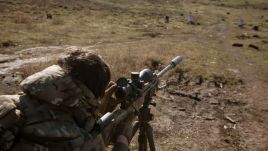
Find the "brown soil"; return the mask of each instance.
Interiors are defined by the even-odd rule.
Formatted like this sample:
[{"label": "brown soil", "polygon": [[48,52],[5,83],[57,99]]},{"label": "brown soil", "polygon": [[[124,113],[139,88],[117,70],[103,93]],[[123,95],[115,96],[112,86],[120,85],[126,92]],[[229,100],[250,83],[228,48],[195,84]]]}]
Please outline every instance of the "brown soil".
[{"label": "brown soil", "polygon": [[[267,150],[268,136],[268,129],[267,125],[268,115],[268,106],[264,104],[266,103],[265,100],[261,100],[259,95],[267,95],[254,90],[254,93],[259,93],[258,97],[249,94],[253,93],[252,91],[248,91],[247,85],[242,84],[240,79],[237,81],[238,85],[230,85],[219,82],[214,79],[210,80],[204,80],[201,85],[200,81],[200,77],[196,78],[183,77],[181,81],[180,74],[173,77],[167,82],[169,83],[166,89],[158,92],[155,100],[157,104],[156,110],[152,110],[155,112],[155,119],[152,123],[155,129],[156,142],[161,150],[187,151],[200,150],[224,150],[232,151],[241,150],[245,151],[252,150]],[[256,100],[254,104],[249,100]],[[262,104],[262,107],[261,107],[257,104]]]},{"label": "brown soil", "polygon": [[[268,151],[268,52],[268,42],[267,1],[263,0],[247,1],[238,0],[234,1],[206,0],[192,1],[177,1],[173,0],[165,1],[147,1],[143,0],[131,1],[97,0],[76,2],[71,0],[60,6],[61,1],[54,1],[49,8],[40,1],[24,0],[26,2],[6,0],[0,0],[0,14],[2,23],[0,27],[0,77],[0,94],[13,94],[19,91],[18,85],[23,78],[54,63],[56,59],[68,49],[76,49],[76,47],[67,45],[80,45],[79,47],[85,49],[95,49],[108,61],[116,75],[128,75],[129,71],[140,69],[146,66],[159,70],[166,63],[170,56],[181,55],[185,58],[179,69],[171,73],[169,78],[163,81],[166,87],[158,91],[154,100],[158,105],[152,109],[155,119],[151,122],[153,126],[157,150],[168,151],[198,151],[202,150],[213,151]],[[187,16],[191,14],[199,24],[191,25],[186,23]],[[243,28],[238,27],[238,21],[242,16],[246,23]],[[162,20],[165,15],[170,15],[171,23],[165,24]],[[44,18],[47,12],[39,9],[41,8],[53,14],[52,20]],[[131,145],[134,151],[137,147],[137,142],[136,137]],[[256,45],[260,49],[254,49],[248,45]],[[232,44],[242,44],[233,48]],[[258,25],[258,30],[254,27]],[[29,47],[35,48],[23,49]]]}]

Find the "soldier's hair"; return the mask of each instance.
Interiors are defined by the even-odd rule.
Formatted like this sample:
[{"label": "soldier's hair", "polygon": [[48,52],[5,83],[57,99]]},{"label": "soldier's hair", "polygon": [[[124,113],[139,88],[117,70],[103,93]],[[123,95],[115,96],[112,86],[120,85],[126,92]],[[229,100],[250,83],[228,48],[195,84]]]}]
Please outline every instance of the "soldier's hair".
[{"label": "soldier's hair", "polygon": [[69,75],[73,78],[81,82],[87,86],[93,93],[95,97],[100,98],[104,96],[105,90],[108,84],[111,79],[111,74],[110,70],[108,66],[99,55],[96,54],[91,52],[76,50],[77,51],[72,51],[68,53],[65,57],[61,58],[58,62],[60,66],[64,68]]}]

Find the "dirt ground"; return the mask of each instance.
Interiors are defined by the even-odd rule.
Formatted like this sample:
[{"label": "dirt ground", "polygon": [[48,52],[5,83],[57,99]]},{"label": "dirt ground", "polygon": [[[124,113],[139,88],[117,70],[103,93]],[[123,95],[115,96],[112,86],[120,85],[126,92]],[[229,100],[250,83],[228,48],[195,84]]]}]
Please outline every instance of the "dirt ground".
[{"label": "dirt ground", "polygon": [[[158,92],[155,99],[158,104],[156,108],[155,120],[153,123],[156,133],[157,143],[162,145],[158,147],[164,150],[177,150],[181,151],[190,150],[261,150],[267,150],[267,117],[268,119],[266,99],[259,97],[253,98],[249,90],[241,81],[237,81],[237,85],[229,87],[225,85],[221,86],[222,79],[215,78],[213,81],[205,80],[200,81],[200,77],[191,78],[187,77],[173,76],[168,82],[167,89]],[[249,100],[255,100],[252,102]]]},{"label": "dirt ground", "polygon": [[[62,5],[59,10],[53,7],[52,12],[59,13],[53,16],[60,16],[63,21],[42,22],[32,23],[39,28],[32,31],[28,24],[14,24],[9,22],[12,18],[12,13],[3,10],[0,15],[9,19],[0,26],[1,41],[0,52],[0,94],[14,94],[20,91],[18,86],[23,78],[56,62],[54,61],[68,50],[78,49],[93,50],[103,55],[113,70],[114,80],[120,76],[127,76],[129,72],[147,67],[154,69],[159,69],[177,54],[184,57],[183,63],[170,74],[163,79],[161,84],[166,86],[158,91],[154,99],[157,105],[151,108],[155,118],[152,122],[157,149],[161,151],[198,151],[202,150],[209,151],[268,151],[268,145],[268,16],[268,3],[262,0],[248,1],[223,1],[219,0],[187,1],[145,1],[129,2],[121,1],[117,3],[110,0],[90,1],[94,6],[90,11],[94,19],[94,23],[88,22],[93,18],[82,18],[80,12],[87,13],[88,8],[84,7],[72,14],[70,22],[64,20],[70,8],[66,9]],[[85,22],[79,29],[84,29],[88,26],[92,27],[87,31],[75,29],[73,33],[69,28],[77,24],[73,19],[78,16]],[[0,1],[0,6],[8,10],[16,10],[23,6],[7,1]],[[188,15],[192,15],[195,22],[192,26],[186,22]],[[165,24],[163,19],[166,14],[170,15],[171,23]],[[137,141],[135,137],[131,146],[132,150],[137,150]],[[242,27],[238,27],[238,22],[242,17],[246,24]],[[65,29],[68,25],[68,30],[62,35],[56,31]],[[48,31],[53,32],[49,36],[44,33]],[[102,23],[105,28],[99,28]],[[120,11],[124,12],[120,18]],[[87,2],[81,1],[81,5]]]}]

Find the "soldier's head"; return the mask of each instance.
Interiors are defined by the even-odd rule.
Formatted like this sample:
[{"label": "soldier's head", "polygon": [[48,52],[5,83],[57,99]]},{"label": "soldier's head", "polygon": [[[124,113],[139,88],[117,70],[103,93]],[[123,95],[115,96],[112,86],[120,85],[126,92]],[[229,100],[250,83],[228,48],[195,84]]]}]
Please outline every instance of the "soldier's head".
[{"label": "soldier's head", "polygon": [[111,74],[110,70],[108,66],[103,60],[100,56],[92,52],[78,50],[67,53],[67,55],[59,60],[59,65],[63,67],[66,71],[72,78],[81,82],[87,86],[93,93],[95,97],[100,98],[104,96],[105,90],[108,84],[111,79]]}]

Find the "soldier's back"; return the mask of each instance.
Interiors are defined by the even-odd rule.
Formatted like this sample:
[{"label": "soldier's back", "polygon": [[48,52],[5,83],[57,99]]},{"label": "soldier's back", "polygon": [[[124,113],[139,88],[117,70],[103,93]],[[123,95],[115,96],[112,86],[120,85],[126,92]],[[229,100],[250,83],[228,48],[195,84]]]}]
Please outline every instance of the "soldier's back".
[{"label": "soldier's back", "polygon": [[[96,119],[94,112],[97,102],[92,93],[81,84],[75,82],[69,77],[65,75],[63,70],[58,66],[54,65],[25,79],[21,84],[22,89],[25,93],[19,96],[6,96],[2,97],[3,102],[10,102],[5,104],[5,106],[10,106],[8,110],[18,112],[16,119],[5,128],[7,132],[16,129],[11,140],[9,146],[5,147],[8,149],[14,140],[12,151],[20,150],[21,151],[64,151],[95,150],[105,150],[104,143],[100,135],[92,141],[88,136],[88,132],[92,129]],[[83,91],[87,91],[86,95],[84,95]],[[2,150],[7,150],[3,148]]]}]

